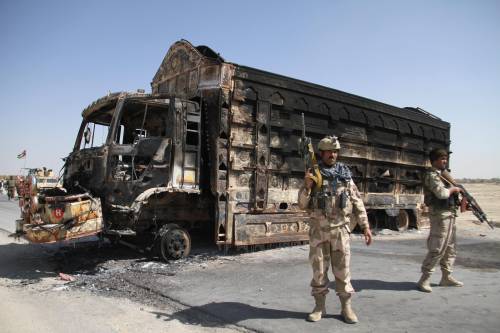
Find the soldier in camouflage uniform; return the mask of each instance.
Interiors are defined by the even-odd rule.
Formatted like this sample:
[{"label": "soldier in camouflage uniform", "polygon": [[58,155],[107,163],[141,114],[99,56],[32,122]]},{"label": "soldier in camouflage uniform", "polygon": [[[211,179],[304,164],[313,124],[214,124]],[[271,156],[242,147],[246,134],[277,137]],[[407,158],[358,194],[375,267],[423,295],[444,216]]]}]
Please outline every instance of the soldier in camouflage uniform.
[{"label": "soldier in camouflage uniform", "polygon": [[358,319],[351,307],[351,297],[354,291],[350,281],[350,226],[357,223],[350,223],[357,221],[364,232],[366,244],[370,245],[372,237],[365,208],[359,192],[352,179],[350,170],[347,166],[336,161],[340,147],[337,137],[325,137],[320,142],[318,146],[321,158],[319,166],[322,177],[321,191],[314,185],[314,177],[310,170],[306,172],[304,185],[299,192],[299,206],[310,213],[310,249],[309,258],[313,271],[313,277],[311,282],[312,294],[315,300],[315,306],[312,312],[308,315],[307,320],[312,321],[319,321],[325,311],[325,301],[329,283],[328,274],[330,263],[335,277],[335,289],[340,299],[342,308],[341,313],[346,323],[356,323]]},{"label": "soldier in camouflage uniform", "polygon": [[462,282],[458,281],[451,276],[453,266],[456,256],[456,232],[455,219],[457,215],[458,207],[456,196],[461,190],[460,188],[451,186],[440,178],[441,173],[447,167],[448,155],[447,151],[443,149],[433,149],[429,155],[432,167],[424,176],[424,201],[429,208],[430,228],[429,236],[427,241],[428,253],[422,264],[422,275],[417,284],[419,289],[424,292],[432,292],[430,281],[430,276],[434,270],[434,266],[439,262],[441,267],[442,276],[439,286],[452,286],[459,287],[464,286]]}]

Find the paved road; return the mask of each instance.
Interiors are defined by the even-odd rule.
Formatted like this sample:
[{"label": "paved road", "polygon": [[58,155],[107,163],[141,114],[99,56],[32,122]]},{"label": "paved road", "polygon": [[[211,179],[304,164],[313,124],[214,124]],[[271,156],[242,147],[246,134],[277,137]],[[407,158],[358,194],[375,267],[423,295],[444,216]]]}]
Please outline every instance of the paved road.
[{"label": "paved road", "polygon": [[[426,294],[416,290],[415,283],[419,276],[419,266],[424,254],[424,239],[406,241],[380,241],[367,249],[358,241],[354,242],[352,265],[353,285],[357,291],[353,303],[361,322],[356,325],[346,325],[340,320],[338,299],[332,289],[327,300],[327,318],[316,323],[307,323],[304,318],[313,305],[307,284],[310,279],[310,273],[307,261],[307,247],[299,247],[269,251],[269,257],[262,253],[252,254],[244,260],[206,269],[196,272],[184,272],[168,279],[142,280],[143,285],[191,307],[173,314],[174,318],[184,317],[187,324],[201,324],[192,319],[197,312],[208,313],[219,318],[225,323],[230,323],[260,332],[397,332],[497,332],[500,324],[500,273],[499,242],[471,242],[461,247],[462,257],[456,270],[456,277],[465,282],[465,288],[442,288],[435,286],[432,294]],[[484,266],[473,264],[477,247],[496,254],[493,259],[482,263]],[[437,283],[440,274],[436,274],[432,282]],[[165,320],[173,317],[165,315]]]},{"label": "paved road", "polygon": [[11,233],[15,231],[15,220],[20,218],[20,209],[18,205],[18,200],[8,200],[7,196],[3,194],[0,194],[0,228]]}]

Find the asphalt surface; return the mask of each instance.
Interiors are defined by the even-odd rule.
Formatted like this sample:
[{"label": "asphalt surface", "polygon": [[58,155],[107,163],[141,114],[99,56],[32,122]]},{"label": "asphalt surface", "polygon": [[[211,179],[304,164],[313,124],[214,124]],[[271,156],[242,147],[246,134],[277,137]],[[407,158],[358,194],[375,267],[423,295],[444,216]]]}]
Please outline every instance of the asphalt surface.
[{"label": "asphalt surface", "polygon": [[15,220],[20,218],[20,211],[17,200],[8,200],[7,196],[3,194],[0,194],[0,229],[11,233],[15,231]]},{"label": "asphalt surface", "polygon": [[[21,244],[14,240],[0,247],[0,277],[14,285],[29,285],[35,289],[39,279],[55,278],[59,272],[71,274],[77,280],[67,284],[68,290],[60,292],[71,293],[76,290],[109,297],[124,297],[154,307],[149,312],[153,321],[161,321],[166,324],[174,320],[192,328],[260,332],[418,332],[498,332],[500,325],[500,228],[490,232],[483,226],[463,223],[459,228],[458,255],[454,276],[466,284],[461,288],[446,288],[437,286],[441,274],[437,271],[432,280],[434,291],[430,294],[419,292],[415,283],[419,278],[420,265],[425,255],[425,239],[428,231],[376,237],[372,246],[366,248],[359,235],[354,235],[352,242],[352,284],[357,291],[353,299],[353,307],[361,321],[355,325],[344,324],[339,315],[340,305],[332,283],[327,300],[327,315],[318,323],[308,323],[304,319],[313,306],[309,285],[311,273],[307,259],[309,246],[303,245],[253,252],[224,254],[209,246],[194,248],[191,258],[169,263],[162,263],[148,254],[142,254],[123,247],[112,247],[108,244],[83,243],[48,246]],[[0,228],[11,230],[18,215],[17,203],[0,201]],[[1,268],[7,262],[17,264],[16,269],[5,270]]]},{"label": "asphalt surface", "polygon": [[[191,307],[173,315],[181,315],[187,318],[186,323],[199,324],[190,320],[196,312],[210,313],[226,322],[261,332],[302,332],[306,331],[323,332],[333,331],[352,332],[390,331],[399,332],[440,332],[444,330],[463,332],[498,332],[500,301],[500,262],[497,257],[483,268],[479,265],[469,266],[458,266],[455,276],[467,284],[462,288],[444,288],[435,286],[432,294],[426,294],[416,290],[415,283],[419,276],[419,266],[425,252],[415,248],[416,241],[404,242],[380,241],[367,250],[359,241],[354,243],[352,265],[353,285],[357,292],[352,303],[360,319],[360,323],[356,325],[345,325],[339,316],[340,308],[338,300],[333,291],[328,296],[326,318],[316,323],[307,323],[304,318],[313,305],[308,286],[310,275],[307,260],[307,246],[276,250],[268,256],[262,253],[252,254],[243,260],[195,272],[181,272],[169,279],[157,278],[147,282],[148,288],[190,305]],[[484,243],[484,250],[498,253],[499,242]],[[432,282],[436,283],[440,280],[437,273]],[[467,253],[469,248],[462,246],[461,251]]]}]

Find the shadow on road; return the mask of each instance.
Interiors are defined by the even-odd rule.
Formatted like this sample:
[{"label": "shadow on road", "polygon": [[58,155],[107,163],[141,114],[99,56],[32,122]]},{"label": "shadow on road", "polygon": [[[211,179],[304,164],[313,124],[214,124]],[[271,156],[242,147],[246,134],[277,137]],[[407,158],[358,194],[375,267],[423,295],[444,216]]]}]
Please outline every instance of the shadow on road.
[{"label": "shadow on road", "polygon": [[417,290],[416,282],[398,282],[375,280],[352,280],[351,282],[353,286],[356,291],[369,290],[378,290],[399,291],[406,291]]},{"label": "shadow on road", "polygon": [[70,274],[93,274],[97,272],[100,265],[110,260],[126,260],[128,259],[139,260],[145,259],[144,255],[126,248],[108,245],[110,244],[99,247],[97,242],[90,242],[70,244],[32,244],[13,241],[0,245],[0,278],[4,278],[14,280],[21,280],[21,283],[34,283],[45,277],[56,277],[59,272]]},{"label": "shadow on road", "polygon": [[[187,309],[181,310],[172,314],[168,314],[163,312],[151,312],[158,319],[162,319],[165,321],[178,320],[184,324],[193,325],[200,325],[206,327],[222,327],[228,324],[241,325],[241,322],[251,319],[296,319],[304,321],[307,315],[305,312],[300,312],[257,307],[242,303],[236,302],[213,302],[204,305],[191,307]],[[325,315],[324,318],[334,318],[342,321],[341,315]]]},{"label": "shadow on road", "polygon": [[11,243],[0,245],[0,278],[4,278],[16,280],[22,280],[22,283],[35,282],[45,277],[55,275],[52,266],[47,262],[47,258],[50,257],[51,249],[45,246],[30,244],[15,243]]}]

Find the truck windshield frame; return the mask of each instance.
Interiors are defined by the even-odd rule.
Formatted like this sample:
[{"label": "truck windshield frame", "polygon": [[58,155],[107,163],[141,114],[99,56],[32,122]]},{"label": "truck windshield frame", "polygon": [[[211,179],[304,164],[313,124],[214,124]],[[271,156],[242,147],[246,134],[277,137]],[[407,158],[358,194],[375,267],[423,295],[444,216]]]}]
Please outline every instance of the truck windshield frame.
[{"label": "truck windshield frame", "polygon": [[[114,103],[105,108],[99,109],[83,119],[80,128],[74,147],[74,151],[82,150],[101,147],[108,143],[112,121],[115,109],[116,103]],[[86,131],[90,131],[89,137],[90,137],[89,143],[86,140]]]}]

